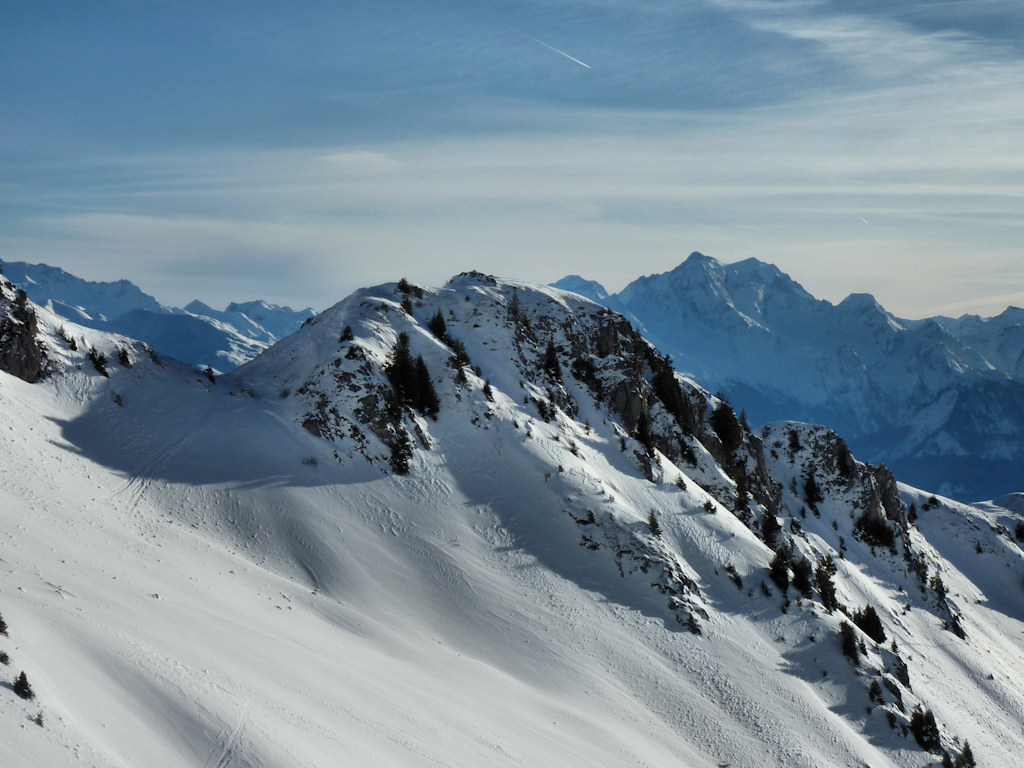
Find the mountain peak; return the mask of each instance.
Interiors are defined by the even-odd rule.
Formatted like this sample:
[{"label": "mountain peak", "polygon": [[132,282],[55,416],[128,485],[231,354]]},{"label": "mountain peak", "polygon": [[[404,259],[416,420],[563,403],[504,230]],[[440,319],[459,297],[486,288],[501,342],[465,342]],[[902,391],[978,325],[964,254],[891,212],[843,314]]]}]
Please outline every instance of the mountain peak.
[{"label": "mountain peak", "polygon": [[698,251],[693,251],[680,266],[690,266],[713,265],[721,266],[721,263],[716,259],[706,255]]},{"label": "mountain peak", "polygon": [[552,287],[576,293],[599,303],[605,301],[609,295],[607,291],[601,283],[593,280],[588,280],[578,275],[568,275],[549,285]]},{"label": "mountain peak", "polygon": [[872,294],[866,293],[851,293],[837,305],[837,309],[842,310],[851,314],[862,314],[871,313],[888,314],[886,310],[880,305]]}]

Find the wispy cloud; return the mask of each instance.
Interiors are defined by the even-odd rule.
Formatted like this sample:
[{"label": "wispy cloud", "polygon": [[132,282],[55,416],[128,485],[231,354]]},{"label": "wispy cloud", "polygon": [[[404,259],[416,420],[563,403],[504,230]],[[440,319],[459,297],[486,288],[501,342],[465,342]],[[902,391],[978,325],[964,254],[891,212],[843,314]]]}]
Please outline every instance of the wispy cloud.
[{"label": "wispy cloud", "polygon": [[360,151],[343,151],[323,155],[320,159],[342,171],[356,173],[389,173],[400,169],[405,165],[400,161],[384,152]]},{"label": "wispy cloud", "polygon": [[[470,267],[546,280],[574,271],[618,287],[639,273],[669,269],[696,248],[728,261],[752,256],[776,262],[819,295],[837,301],[850,291],[873,291],[895,313],[911,316],[951,302],[1006,294],[1024,234],[1019,180],[1024,169],[1024,57],[1004,30],[1023,14],[1015,4],[985,3],[990,22],[931,4],[827,1],[664,3],[597,0],[515,6],[484,2],[473,12],[428,13],[400,3],[310,21],[300,14],[276,21],[279,34],[226,40],[229,50],[246,52],[252,68],[236,73],[210,50],[196,53],[235,95],[237,109],[202,110],[207,91],[166,90],[168,128],[149,134],[143,148],[103,136],[109,117],[97,111],[66,111],[82,129],[50,137],[59,121],[13,143],[17,122],[0,137],[0,204],[7,215],[0,239],[2,257],[78,262],[98,276],[139,275],[141,262],[169,297],[192,291],[197,275],[206,289],[237,299],[239,287],[217,273],[217,264],[245,264],[246,284],[278,301],[309,289],[309,303],[325,306],[359,285],[407,275],[429,283]],[[140,136],[149,127],[127,106],[120,116]],[[45,114],[51,107],[27,87],[19,97]],[[543,41],[558,54],[600,67],[559,66]]]}]

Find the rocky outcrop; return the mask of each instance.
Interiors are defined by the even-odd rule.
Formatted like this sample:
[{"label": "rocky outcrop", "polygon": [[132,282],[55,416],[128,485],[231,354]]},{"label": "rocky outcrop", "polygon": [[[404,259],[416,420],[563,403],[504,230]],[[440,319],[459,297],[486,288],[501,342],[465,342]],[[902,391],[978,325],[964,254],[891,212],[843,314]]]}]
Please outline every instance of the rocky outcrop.
[{"label": "rocky outcrop", "polygon": [[28,302],[26,294],[23,290],[14,288],[12,284],[4,279],[0,285],[0,364],[0,370],[30,383],[37,381],[44,374],[45,358],[42,347],[38,339],[38,328],[35,310]]}]

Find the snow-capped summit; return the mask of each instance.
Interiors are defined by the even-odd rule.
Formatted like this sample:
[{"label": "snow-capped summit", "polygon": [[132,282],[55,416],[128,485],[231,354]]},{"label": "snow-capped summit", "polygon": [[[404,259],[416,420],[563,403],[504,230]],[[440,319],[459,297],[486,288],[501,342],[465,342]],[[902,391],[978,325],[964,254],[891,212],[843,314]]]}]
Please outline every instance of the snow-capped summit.
[{"label": "snow-capped summit", "polygon": [[576,293],[599,303],[608,298],[608,292],[601,283],[591,280],[587,280],[577,275],[569,275],[552,284],[553,287]]},{"label": "snow-capped summit", "polygon": [[962,499],[986,498],[1019,488],[1024,452],[1024,324],[1012,309],[988,322],[969,318],[906,322],[891,315],[869,294],[852,294],[837,305],[816,299],[776,267],[751,259],[728,265],[695,253],[673,270],[637,280],[602,302],[636,320],[651,340],[672,356],[678,366],[712,388],[729,393],[755,424],[789,418],[829,424],[847,437],[858,454],[885,462],[917,485],[936,488]]}]

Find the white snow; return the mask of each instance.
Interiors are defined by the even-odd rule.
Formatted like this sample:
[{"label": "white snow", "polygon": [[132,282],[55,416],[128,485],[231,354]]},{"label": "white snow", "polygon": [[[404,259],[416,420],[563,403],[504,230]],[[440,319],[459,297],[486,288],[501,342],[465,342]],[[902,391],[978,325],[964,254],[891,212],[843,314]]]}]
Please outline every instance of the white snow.
[{"label": "white snow", "polygon": [[[564,376],[580,412],[544,423],[522,398],[543,388],[519,368],[503,311],[514,288],[530,316],[598,312],[597,306],[564,291],[469,276],[427,294],[408,318],[387,285],[355,294],[236,374],[213,383],[171,363],[160,368],[138,344],[63,322],[71,335],[107,352],[112,376],[104,378],[54,334],[60,321],[39,310],[58,373],[33,386],[0,373],[0,569],[0,610],[10,630],[0,646],[10,657],[9,678],[25,670],[38,698],[26,703],[0,687],[0,764],[8,766],[661,766],[924,766],[931,761],[912,740],[888,728],[882,706],[868,711],[867,682],[889,658],[879,648],[856,669],[839,653],[838,622],[814,600],[796,601],[782,614],[780,596],[759,593],[772,552],[700,485],[730,482],[704,451],[693,469],[657,457],[653,481],[645,478],[620,443],[620,428],[579,382]],[[970,638],[966,643],[948,632],[896,560],[874,555],[851,537],[849,515],[838,493],[820,519],[806,519],[808,554],[835,551],[840,532],[851,544],[836,580],[851,606],[873,601],[906,657],[913,687],[906,700],[928,702],[946,734],[968,738],[980,765],[1011,765],[1023,748],[1022,551],[1002,534],[981,528],[982,556],[958,543],[961,529],[993,514],[1006,525],[1020,512],[986,512],[950,502],[925,515],[913,536],[945,579]],[[438,420],[416,418],[425,437],[405,478],[386,472],[386,455],[369,464],[350,441],[318,439],[298,424],[309,403],[297,390],[363,364],[344,360],[338,337],[349,324],[370,364],[382,363],[402,329],[426,360],[443,403]],[[659,556],[698,586],[691,599],[707,613],[700,637],[685,630],[652,578],[605,545],[594,552],[580,543],[598,528],[578,523],[590,509],[610,542]],[[449,351],[423,327],[438,308],[482,372],[459,389],[445,363]],[[359,396],[339,386],[336,405],[348,419]],[[654,509],[665,532],[653,538],[645,521]],[[117,363],[120,347],[129,348],[132,368]],[[495,389],[492,403],[480,391],[485,378]],[[745,586],[737,590],[725,567],[734,568]],[[367,451],[386,452],[369,434]]]}]

